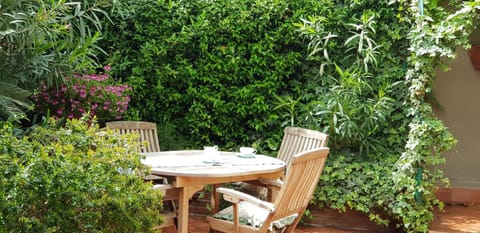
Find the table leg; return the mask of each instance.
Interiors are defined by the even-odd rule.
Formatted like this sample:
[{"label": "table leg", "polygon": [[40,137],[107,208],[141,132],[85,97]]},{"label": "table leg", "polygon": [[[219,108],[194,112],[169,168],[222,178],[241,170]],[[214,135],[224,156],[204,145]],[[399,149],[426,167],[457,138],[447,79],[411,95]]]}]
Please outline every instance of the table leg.
[{"label": "table leg", "polygon": [[189,201],[193,194],[203,188],[203,186],[192,186],[188,187],[184,187],[180,189],[179,195],[179,199],[178,220],[178,233],[188,233],[188,227],[189,205]]}]

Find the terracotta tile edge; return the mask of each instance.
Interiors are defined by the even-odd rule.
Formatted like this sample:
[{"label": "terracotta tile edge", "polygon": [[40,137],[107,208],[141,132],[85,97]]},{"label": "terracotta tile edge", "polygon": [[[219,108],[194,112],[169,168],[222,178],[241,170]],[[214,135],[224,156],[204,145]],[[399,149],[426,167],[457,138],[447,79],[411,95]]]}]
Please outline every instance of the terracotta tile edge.
[{"label": "terracotta tile edge", "polygon": [[438,199],[445,203],[452,204],[458,204],[469,205],[480,204],[480,189],[457,188],[438,188],[436,192],[436,195]]}]

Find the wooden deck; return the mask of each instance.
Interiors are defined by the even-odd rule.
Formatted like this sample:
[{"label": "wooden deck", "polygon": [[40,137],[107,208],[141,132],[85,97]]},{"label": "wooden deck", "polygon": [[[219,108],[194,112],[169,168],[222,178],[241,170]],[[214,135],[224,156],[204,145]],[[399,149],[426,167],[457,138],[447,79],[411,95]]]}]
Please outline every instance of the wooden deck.
[{"label": "wooden deck", "polygon": [[[447,206],[444,212],[436,214],[435,219],[430,228],[430,233],[480,233],[480,205],[477,205],[471,206]],[[347,221],[345,224],[334,226],[320,226],[302,225],[297,227],[294,233],[374,233],[397,232],[385,229],[384,230],[364,228],[364,224],[356,225],[346,225]],[[189,233],[209,233],[209,226],[205,219],[205,215],[201,214],[194,214],[190,215]],[[173,229],[167,229],[162,233],[174,233]],[[348,221],[350,223],[363,220],[356,217],[355,221]]]}]

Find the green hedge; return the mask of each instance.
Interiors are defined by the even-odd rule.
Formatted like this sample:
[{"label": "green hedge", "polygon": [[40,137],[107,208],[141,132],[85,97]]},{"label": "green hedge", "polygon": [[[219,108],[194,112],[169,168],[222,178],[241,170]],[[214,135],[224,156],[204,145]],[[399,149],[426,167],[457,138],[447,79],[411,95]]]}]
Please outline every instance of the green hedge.
[{"label": "green hedge", "polygon": [[[90,127],[84,122],[77,120],[68,121],[64,128],[57,127],[57,123],[53,120],[42,126],[37,126],[29,136],[21,139],[15,138],[12,126],[4,122],[0,122],[0,185],[0,232],[153,232],[153,226],[162,222],[159,213],[161,209],[161,195],[151,189],[151,184],[144,182],[142,178],[146,170],[140,163],[139,154],[135,151],[136,139],[130,136],[117,136],[111,131],[104,132],[95,127]],[[118,172],[130,168],[134,171],[130,174]]]},{"label": "green hedge", "polygon": [[[206,1],[202,0],[182,1],[144,1],[140,4],[136,1],[124,1],[125,6],[119,8],[110,16],[115,24],[107,27],[104,47],[110,54],[108,62],[113,68],[114,76],[122,79],[135,89],[130,106],[130,118],[154,121],[176,133],[172,137],[181,136],[193,146],[214,143],[226,149],[240,144],[252,144],[269,149],[276,149],[276,143],[265,144],[265,140],[281,135],[283,119],[272,108],[278,103],[275,97],[285,95],[299,96],[304,90],[304,86],[315,74],[306,57],[306,47],[296,33],[294,23],[320,5],[311,1]],[[176,144],[170,145],[166,142],[164,148],[185,148],[186,145],[178,145],[180,140],[175,140]]]}]

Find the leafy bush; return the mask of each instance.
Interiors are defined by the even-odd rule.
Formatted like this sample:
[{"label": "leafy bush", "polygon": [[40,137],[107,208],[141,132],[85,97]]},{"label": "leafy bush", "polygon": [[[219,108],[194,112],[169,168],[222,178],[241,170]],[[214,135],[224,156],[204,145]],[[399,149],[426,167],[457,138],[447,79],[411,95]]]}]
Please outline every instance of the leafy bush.
[{"label": "leafy bush", "polygon": [[[401,154],[405,141],[404,137],[407,133],[407,126],[409,121],[401,107],[406,98],[407,89],[403,82],[403,78],[406,70],[402,66],[407,53],[405,40],[402,36],[409,29],[406,23],[398,20],[396,8],[383,1],[373,1],[351,2],[347,1],[342,4],[332,5],[321,12],[303,19],[296,24],[302,37],[306,39],[310,52],[308,56],[319,64],[319,74],[322,78],[314,85],[310,86],[310,92],[319,94],[308,96],[308,110],[299,115],[297,123],[302,124],[308,123],[312,127],[318,128],[330,135],[329,146],[335,150],[351,150],[363,156],[381,157],[385,152],[394,150]],[[395,27],[387,27],[383,24],[395,25]]]},{"label": "leafy bush", "polygon": [[[121,84],[117,84],[109,77],[107,73],[101,74],[91,74],[75,75],[71,78],[66,78],[64,83],[59,88],[53,87],[49,87],[44,84],[41,88],[39,92],[32,97],[36,109],[39,113],[48,114],[57,118],[78,119],[88,113],[92,116],[96,116],[99,122],[103,122],[121,119],[123,114],[127,110],[130,99],[128,92],[131,88],[127,85]],[[111,68],[106,66],[104,71],[107,71]]]},{"label": "leafy bush", "polygon": [[[271,107],[276,105],[276,95],[283,95],[287,93],[293,96],[300,96],[304,85],[313,75],[306,65],[306,48],[299,39],[293,24],[308,11],[315,11],[321,4],[310,0],[288,1],[245,1],[241,0],[215,1],[196,0],[188,1],[164,1],[144,0],[141,5],[135,0],[129,0],[114,9],[111,18],[115,24],[106,27],[105,43],[102,48],[111,53],[107,64],[115,64],[112,70],[115,76],[126,82],[133,88],[134,92],[128,113],[130,118],[137,118],[156,122],[160,125],[167,124],[175,128],[170,132],[175,132],[195,146],[214,143],[224,148],[230,148],[242,144],[247,145],[256,143],[262,149],[275,150],[278,143],[267,143],[266,140],[282,134],[281,120]],[[173,144],[163,148],[185,148],[185,145]]]},{"label": "leafy bush", "polygon": [[[96,125],[88,127],[84,120],[68,120],[65,128],[58,128],[58,123],[51,118],[45,125],[36,127],[29,136],[19,139],[13,136],[12,126],[4,122],[0,122],[0,170],[3,174],[0,178],[0,232],[152,232],[152,226],[161,223],[161,217],[157,214],[161,209],[161,195],[150,188],[151,184],[142,181],[147,169],[140,164],[139,155],[135,148],[137,139],[127,136],[119,136],[111,131],[100,131]],[[132,168],[133,174],[124,174],[117,170]]]},{"label": "leafy bush", "polygon": [[397,159],[397,155],[394,154],[386,156],[383,161],[369,161],[362,157],[351,155],[353,154],[343,153],[329,158],[323,172],[319,187],[315,193],[312,203],[322,207],[326,206],[343,211],[348,209],[360,211],[368,214],[371,220],[379,224],[387,225],[393,214],[390,204],[395,202],[396,194],[391,188],[394,184],[391,174],[394,168],[393,165]]},{"label": "leafy bush", "polygon": [[95,44],[99,39],[99,31],[103,27],[99,18],[108,17],[103,8],[111,4],[111,0],[73,1],[67,0],[38,0],[34,1],[26,0],[1,0],[0,14],[0,121],[22,114],[29,105],[28,97],[43,81],[48,87],[62,82],[64,77],[69,76],[75,71],[96,67],[96,54],[103,52]]}]

